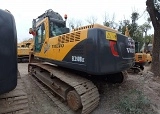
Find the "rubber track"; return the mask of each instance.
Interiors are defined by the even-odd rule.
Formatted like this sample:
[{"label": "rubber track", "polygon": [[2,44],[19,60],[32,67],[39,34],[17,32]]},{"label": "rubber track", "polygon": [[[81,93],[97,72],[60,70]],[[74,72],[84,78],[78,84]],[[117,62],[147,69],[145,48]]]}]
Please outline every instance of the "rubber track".
[{"label": "rubber track", "polygon": [[[129,69],[126,71],[130,74],[138,74],[142,72],[144,72],[138,67],[133,67]],[[134,70],[139,70],[139,72],[134,72]]]},{"label": "rubber track", "polygon": [[[32,65],[37,66],[46,70],[51,73],[51,75],[55,76],[75,89],[79,95],[80,95],[83,108],[82,107],[81,114],[89,114],[91,112],[98,106],[100,98],[99,97],[98,89],[97,88],[91,81],[74,74],[67,72],[61,71],[63,70],[58,70],[58,69],[48,64],[29,63]],[[67,110],[69,110],[65,112],[70,112],[67,114],[71,114],[75,112],[71,112],[71,111],[67,105],[64,105],[65,106],[61,106],[63,107]],[[61,103],[56,105],[58,105],[58,106],[63,104]],[[66,106],[68,107],[67,109]]]},{"label": "rubber track", "polygon": [[64,112],[62,113],[69,114],[74,114],[74,113],[66,104],[62,103],[58,97],[55,97],[55,93],[54,95],[48,88],[44,86],[44,84],[38,81],[36,80],[38,79],[36,79],[32,77],[31,76],[32,79],[39,88],[53,101],[57,106],[59,108]]},{"label": "rubber track", "polygon": [[29,110],[28,103],[27,93],[25,91],[24,83],[21,78],[19,74],[18,77],[17,87],[13,90],[8,93],[7,93],[0,95],[0,114],[29,114]]}]

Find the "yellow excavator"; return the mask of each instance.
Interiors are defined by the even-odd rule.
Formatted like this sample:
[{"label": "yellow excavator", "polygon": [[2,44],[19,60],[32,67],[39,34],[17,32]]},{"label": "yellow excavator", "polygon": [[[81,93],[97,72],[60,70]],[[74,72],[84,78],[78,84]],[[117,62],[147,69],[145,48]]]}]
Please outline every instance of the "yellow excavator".
[{"label": "yellow excavator", "polygon": [[[139,49],[139,45],[138,42],[135,42],[135,56],[134,65],[130,68],[132,69],[128,70],[128,72],[132,72],[133,70],[134,73],[138,73],[144,70],[144,66],[147,62],[147,54],[145,53],[140,53],[138,47]],[[130,36],[129,32],[128,27],[126,27],[125,36],[130,37]]]},{"label": "yellow excavator", "polygon": [[27,40],[22,42],[18,43],[17,48],[18,62],[23,62],[27,61],[28,63],[29,59],[29,54],[33,49],[33,39],[31,38]]},{"label": "yellow excavator", "polygon": [[[146,53],[147,57],[147,62],[149,65],[152,61],[152,50],[153,44],[151,43],[147,45],[147,49],[144,49],[146,48],[144,43],[144,46],[143,44],[141,51],[143,52],[141,53]],[[152,42],[153,42],[153,41],[152,40]]]},{"label": "yellow excavator", "polygon": [[31,44],[33,47],[33,38],[29,38],[28,40],[25,40],[19,43],[18,42],[18,47],[31,47]]},{"label": "yellow excavator", "polygon": [[152,54],[150,52],[145,54],[147,54],[147,62],[149,65],[152,61]]},{"label": "yellow excavator", "polygon": [[33,19],[33,24],[29,31],[30,34],[33,34],[34,38],[34,46],[33,51],[30,55],[30,58],[28,66],[28,71],[31,76],[35,77],[49,88],[58,98],[59,96],[62,103],[68,104],[64,106],[71,108],[72,113],[88,114],[91,112],[98,106],[100,98],[100,94],[96,85],[97,81],[100,83],[105,80],[109,82],[116,83],[123,83],[127,76],[126,70],[132,67],[134,63],[134,54],[135,50],[134,45],[134,40],[128,37],[121,34],[117,31],[108,27],[103,26],[98,24],[89,25],[74,29],[71,32],[66,26],[67,15],[65,15],[65,21],[62,17],[58,12],[54,12],[51,8],[35,19]]}]

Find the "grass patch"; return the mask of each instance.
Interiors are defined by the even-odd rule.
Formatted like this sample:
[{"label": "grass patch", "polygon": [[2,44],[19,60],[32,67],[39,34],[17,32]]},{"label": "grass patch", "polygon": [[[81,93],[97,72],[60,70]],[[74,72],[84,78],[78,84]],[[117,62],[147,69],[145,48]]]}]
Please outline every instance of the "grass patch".
[{"label": "grass patch", "polygon": [[129,92],[129,93],[121,99],[117,106],[115,107],[123,114],[156,114],[153,110],[150,105],[150,103],[149,99],[145,96],[144,96],[142,92],[135,89],[130,91]]}]

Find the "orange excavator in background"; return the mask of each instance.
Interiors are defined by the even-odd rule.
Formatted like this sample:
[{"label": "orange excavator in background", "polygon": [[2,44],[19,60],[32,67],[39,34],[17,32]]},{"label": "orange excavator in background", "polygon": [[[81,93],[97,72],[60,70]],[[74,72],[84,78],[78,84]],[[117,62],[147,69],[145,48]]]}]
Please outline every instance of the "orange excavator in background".
[{"label": "orange excavator in background", "polygon": [[[150,42],[146,47],[145,44],[143,45],[141,51],[142,53],[146,53],[147,55],[147,62],[149,65],[152,61],[152,52],[153,44],[153,40],[151,44]],[[145,49],[146,48],[148,49]]]},{"label": "orange excavator in background", "polygon": [[33,23],[32,27],[28,33],[33,34],[34,38],[34,44],[33,53],[30,53],[30,61],[28,65],[28,71],[31,76],[35,77],[44,84],[64,102],[61,103],[65,103],[68,105],[64,105],[67,107],[74,113],[88,114],[94,110],[98,106],[100,98],[97,83],[100,83],[106,80],[106,81],[114,83],[120,83],[124,82],[127,76],[126,70],[132,67],[134,60],[134,55],[135,49],[134,44],[134,40],[128,37],[121,34],[117,31],[108,27],[103,26],[98,24],[89,25],[74,29],[70,32],[66,25],[67,14],[64,21],[62,17],[59,13],[52,11],[54,10],[49,9],[35,19],[33,19]]},{"label": "orange excavator in background", "polygon": [[[129,72],[133,71],[134,73],[138,73],[144,70],[144,66],[147,62],[147,55],[148,54],[139,52],[139,43],[137,42],[135,42],[135,56],[134,65],[130,68],[131,69],[127,71]],[[128,27],[126,27],[125,36],[130,37],[130,36],[129,32]]]}]

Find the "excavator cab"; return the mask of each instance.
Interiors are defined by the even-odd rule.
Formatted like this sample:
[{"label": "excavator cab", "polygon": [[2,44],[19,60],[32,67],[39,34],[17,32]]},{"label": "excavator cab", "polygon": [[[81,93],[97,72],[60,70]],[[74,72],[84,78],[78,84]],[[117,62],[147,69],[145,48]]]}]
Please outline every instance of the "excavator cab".
[{"label": "excavator cab", "polygon": [[[36,33],[38,32],[37,29],[38,29],[36,25],[37,23],[41,21],[46,17],[48,17],[48,22],[49,30],[50,34],[49,32],[49,37],[52,37],[68,33],[69,32],[69,28],[66,27],[66,25],[67,15],[64,16],[65,20],[65,22],[63,19],[60,14],[57,14],[59,13],[53,11],[53,10],[50,9],[48,10],[43,14],[39,16],[38,17],[37,19],[33,19],[32,24],[32,29],[31,27],[29,33],[33,35],[34,37],[35,35],[35,31]],[[41,25],[43,26],[42,28],[45,26]]]},{"label": "excavator cab", "polygon": [[60,22],[56,22],[56,21],[52,19],[51,18],[49,22],[50,28],[50,37],[53,37],[64,34],[69,32],[69,28],[68,27],[67,29],[65,24]]},{"label": "excavator cab", "polygon": [[140,73],[140,70],[144,70],[144,66],[147,61],[147,54],[145,53],[141,53],[140,50],[139,46],[139,42],[135,42],[135,63],[134,67],[139,68],[140,68],[139,71]]},{"label": "excavator cab", "polygon": [[14,89],[17,85],[17,51],[17,35],[15,22],[14,17],[9,11],[5,11],[1,9],[0,10],[0,40],[1,38],[0,45],[0,79],[0,94],[6,93]]},{"label": "excavator cab", "polygon": [[45,45],[46,43],[46,49],[44,50],[44,54],[47,51],[48,47],[48,39],[50,38],[57,37],[57,36],[65,34],[70,32],[69,28],[66,27],[66,25],[67,15],[64,16],[64,20],[65,19],[64,21],[62,17],[59,13],[52,11],[54,10],[48,9],[50,10],[47,10],[41,15],[37,17],[39,18],[33,19],[32,24],[32,28],[29,29],[29,34],[32,34],[34,38],[34,46],[33,50],[35,51],[31,52],[30,53],[29,62],[33,62],[34,58],[33,52],[34,53],[40,53],[42,49],[44,43]]},{"label": "excavator cab", "polygon": [[[46,11],[46,12],[39,16],[38,17],[37,19],[33,19],[32,24],[33,24],[31,29],[30,27],[29,33],[33,35],[35,40],[33,41],[35,41],[35,45],[34,50],[36,52],[40,52],[42,48],[42,46],[44,42],[47,43],[47,38],[45,37],[52,38],[50,37],[54,37],[64,34],[69,33],[69,28],[66,27],[67,14],[66,16],[65,14],[65,22],[63,19],[60,14],[57,14],[59,13],[53,11],[53,10],[50,9]],[[46,27],[47,26],[49,26],[49,30],[47,32]],[[46,19],[44,18],[49,17]],[[48,35],[50,36],[45,36]]]},{"label": "excavator cab", "polygon": [[149,65],[152,61],[152,44],[144,45],[146,44],[144,44],[141,49],[142,54],[143,53],[146,53],[146,60],[148,64]]}]

